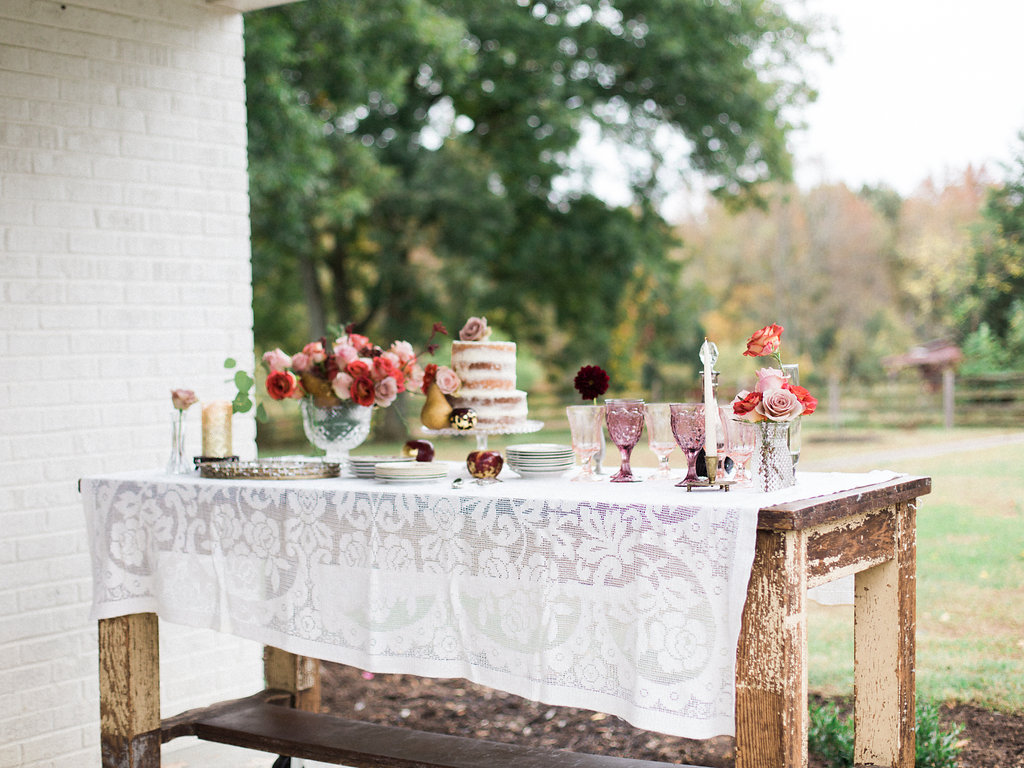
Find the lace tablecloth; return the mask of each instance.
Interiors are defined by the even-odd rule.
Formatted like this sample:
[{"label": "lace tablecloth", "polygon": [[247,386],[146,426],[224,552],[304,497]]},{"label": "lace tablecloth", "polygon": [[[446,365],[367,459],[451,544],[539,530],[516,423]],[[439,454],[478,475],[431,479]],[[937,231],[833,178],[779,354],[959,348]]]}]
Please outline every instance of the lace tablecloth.
[{"label": "lace tablecloth", "polygon": [[[524,480],[506,471],[507,482],[451,488],[449,483],[390,485],[352,478],[296,481],[227,481],[138,472],[85,478],[81,487],[90,533],[94,583],[94,619],[151,611],[171,622],[217,629],[296,653],[375,671],[462,678],[552,704],[584,707],[617,715],[638,727],[697,739],[734,732],[734,670],[741,615],[752,562],[759,507],[836,492],[891,479],[894,473],[799,474],[797,487],[774,493],[686,491],[658,483],[569,483],[565,478]],[[452,465],[452,478],[466,472]]]}]

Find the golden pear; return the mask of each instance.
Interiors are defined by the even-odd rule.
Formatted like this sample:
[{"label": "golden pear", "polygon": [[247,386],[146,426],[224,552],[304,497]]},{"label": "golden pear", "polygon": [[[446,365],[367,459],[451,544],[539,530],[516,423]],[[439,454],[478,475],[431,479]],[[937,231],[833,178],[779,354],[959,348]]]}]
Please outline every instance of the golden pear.
[{"label": "golden pear", "polygon": [[422,424],[429,429],[443,429],[449,427],[449,418],[453,409],[445,396],[440,390],[435,382],[428,387],[425,402],[420,415]]}]

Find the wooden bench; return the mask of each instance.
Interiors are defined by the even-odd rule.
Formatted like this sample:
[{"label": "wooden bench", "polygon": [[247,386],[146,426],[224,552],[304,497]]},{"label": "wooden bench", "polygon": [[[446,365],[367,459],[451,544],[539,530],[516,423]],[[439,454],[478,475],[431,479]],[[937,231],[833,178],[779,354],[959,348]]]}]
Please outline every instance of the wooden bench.
[{"label": "wooden bench", "polygon": [[254,696],[187,712],[163,721],[161,728],[162,742],[187,734],[205,740],[290,756],[342,764],[356,768],[585,768],[664,768],[664,763],[522,746],[350,720],[290,708],[291,694],[285,691],[265,691]]},{"label": "wooden bench", "polygon": [[[914,768],[915,544],[916,498],[930,492],[930,478],[900,478],[871,487],[760,509],[755,554],[737,651],[736,704],[737,768],[807,768],[807,589],[844,575],[855,574],[855,765]],[[99,635],[102,757],[105,768],[160,768],[160,743],[182,735],[294,756],[367,768],[442,766],[449,768],[641,768],[667,765],[648,761],[540,749],[349,721],[320,713],[319,661],[267,647],[264,662],[268,690],[254,696],[160,720],[157,616],[143,613],[100,620]]]}]

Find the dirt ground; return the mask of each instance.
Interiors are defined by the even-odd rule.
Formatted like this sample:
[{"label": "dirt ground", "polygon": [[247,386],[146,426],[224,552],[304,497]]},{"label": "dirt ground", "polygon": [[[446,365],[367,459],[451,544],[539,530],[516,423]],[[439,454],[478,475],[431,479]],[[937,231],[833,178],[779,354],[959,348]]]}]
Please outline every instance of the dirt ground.
[{"label": "dirt ground", "polygon": [[[734,741],[728,737],[695,741],[638,730],[618,718],[585,710],[537,703],[460,680],[432,679],[401,675],[368,675],[350,667],[325,663],[322,674],[324,706],[328,711],[346,718],[499,741],[514,741],[530,745],[719,768],[731,768],[734,764]],[[1024,714],[1008,715],[966,705],[943,706],[941,716],[943,723],[963,722],[961,768],[1024,768]],[[825,768],[812,754],[811,768]]]}]

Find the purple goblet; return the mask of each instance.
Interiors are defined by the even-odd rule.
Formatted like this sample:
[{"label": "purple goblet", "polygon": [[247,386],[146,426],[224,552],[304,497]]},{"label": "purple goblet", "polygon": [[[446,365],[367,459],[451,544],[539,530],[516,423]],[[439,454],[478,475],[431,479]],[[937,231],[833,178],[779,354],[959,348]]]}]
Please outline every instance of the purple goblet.
[{"label": "purple goblet", "polygon": [[644,401],[640,399],[605,399],[606,420],[610,437],[619,450],[621,458],[620,470],[610,478],[611,482],[637,482],[631,471],[630,462],[631,452],[641,438],[644,422]]},{"label": "purple goblet", "polygon": [[705,438],[704,405],[696,403],[672,403],[670,406],[672,431],[676,441],[683,451],[686,458],[688,467],[686,476],[677,486],[685,486],[690,483],[700,482],[696,470],[696,456],[704,446]]}]

